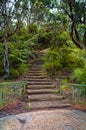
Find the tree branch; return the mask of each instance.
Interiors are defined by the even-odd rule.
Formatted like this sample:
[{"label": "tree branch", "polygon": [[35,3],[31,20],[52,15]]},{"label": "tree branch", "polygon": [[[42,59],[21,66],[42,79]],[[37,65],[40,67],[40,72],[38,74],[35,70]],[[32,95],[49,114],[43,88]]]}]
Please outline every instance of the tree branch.
[{"label": "tree branch", "polygon": [[[81,41],[78,39],[78,37],[77,30],[74,28],[75,24],[74,26],[74,21],[71,26],[71,29],[70,36],[72,40],[76,45],[78,47],[81,49],[83,49],[83,44],[79,42]],[[77,32],[75,32],[77,36],[76,37],[77,39],[74,38],[73,33],[75,31]]]}]

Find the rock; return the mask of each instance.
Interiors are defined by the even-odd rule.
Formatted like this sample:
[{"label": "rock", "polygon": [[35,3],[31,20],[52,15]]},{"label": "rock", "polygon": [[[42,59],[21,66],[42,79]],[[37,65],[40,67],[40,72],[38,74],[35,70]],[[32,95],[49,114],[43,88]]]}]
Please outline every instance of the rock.
[{"label": "rock", "polygon": [[12,117],[13,118],[8,118],[4,120],[3,119],[0,123],[0,130],[20,130],[21,128],[21,123],[16,119]]},{"label": "rock", "polygon": [[32,112],[20,114],[18,115],[10,116],[3,118],[0,119],[0,130],[86,130],[86,113],[79,111],[75,110],[77,111],[72,110],[70,111],[71,110],[59,109],[61,110],[56,109],[54,110],[47,110]]}]

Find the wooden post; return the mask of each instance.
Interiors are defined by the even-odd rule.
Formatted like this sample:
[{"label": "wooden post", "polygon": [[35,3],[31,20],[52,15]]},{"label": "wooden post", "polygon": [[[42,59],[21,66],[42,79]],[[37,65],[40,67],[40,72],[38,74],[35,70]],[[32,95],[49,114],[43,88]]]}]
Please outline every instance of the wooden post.
[{"label": "wooden post", "polygon": [[62,87],[62,82],[60,80],[60,94],[63,94]]}]

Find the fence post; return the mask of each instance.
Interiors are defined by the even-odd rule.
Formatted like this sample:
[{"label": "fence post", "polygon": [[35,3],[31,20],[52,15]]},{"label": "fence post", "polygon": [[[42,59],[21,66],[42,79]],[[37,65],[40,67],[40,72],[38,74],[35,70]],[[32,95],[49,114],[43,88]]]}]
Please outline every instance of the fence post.
[{"label": "fence post", "polygon": [[63,94],[62,87],[62,82],[60,80],[60,94]]},{"label": "fence post", "polygon": [[2,88],[3,88],[0,84],[0,107],[2,104]]}]

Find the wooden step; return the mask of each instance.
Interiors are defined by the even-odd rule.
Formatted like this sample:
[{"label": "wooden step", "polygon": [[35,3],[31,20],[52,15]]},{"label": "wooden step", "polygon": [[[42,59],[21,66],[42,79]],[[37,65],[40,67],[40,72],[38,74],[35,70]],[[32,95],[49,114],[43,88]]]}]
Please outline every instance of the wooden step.
[{"label": "wooden step", "polygon": [[58,101],[41,101],[43,102],[40,101],[38,102],[32,102],[28,103],[29,106],[31,110],[36,109],[40,109],[53,108],[64,108],[72,106],[68,103],[61,103],[61,101],[57,102]]},{"label": "wooden step", "polygon": [[34,90],[26,90],[26,91],[29,95],[32,94],[43,94],[56,93],[57,91],[58,90],[48,89],[38,89]]},{"label": "wooden step", "polygon": [[39,76],[44,75],[44,73],[28,73],[29,76]]},{"label": "wooden step", "polygon": [[44,72],[41,71],[37,71],[31,70],[33,71],[29,70],[29,73],[39,73],[40,74]]},{"label": "wooden step", "polygon": [[37,64],[39,65],[35,64],[30,67],[32,68],[41,68],[43,66],[41,65]]},{"label": "wooden step", "polygon": [[28,82],[28,85],[52,85],[52,82]]},{"label": "wooden step", "polygon": [[27,80],[30,82],[50,82],[50,79],[45,78],[47,79],[34,79],[28,78]]},{"label": "wooden step", "polygon": [[30,68],[31,71],[35,70],[33,71],[37,71],[41,70],[41,68],[34,67]]},{"label": "wooden step", "polygon": [[25,76],[26,78],[33,79],[46,79],[46,77],[44,76],[30,76],[29,75]]},{"label": "wooden step", "polygon": [[65,99],[65,97],[61,95],[51,94],[40,94],[38,95],[29,95],[28,97],[29,101],[35,101],[33,102],[42,101],[50,101],[61,100]]},{"label": "wooden step", "polygon": [[57,87],[54,85],[29,85],[28,84],[27,89],[53,89]]}]

